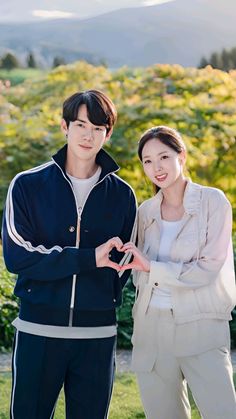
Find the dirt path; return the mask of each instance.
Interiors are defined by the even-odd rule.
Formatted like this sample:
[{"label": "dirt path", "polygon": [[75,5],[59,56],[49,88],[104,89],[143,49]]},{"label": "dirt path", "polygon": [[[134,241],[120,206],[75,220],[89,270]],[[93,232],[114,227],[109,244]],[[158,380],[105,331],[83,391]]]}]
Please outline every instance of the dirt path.
[{"label": "dirt path", "polygon": [[[116,365],[117,363],[117,372],[125,372],[130,371],[131,351],[127,350],[117,350]],[[11,369],[11,353],[4,354],[0,353],[0,372],[4,372],[12,370]],[[234,372],[236,372],[236,349],[231,352],[232,361],[234,369]]]},{"label": "dirt path", "polygon": [[[120,372],[125,372],[130,370],[131,352],[132,351],[126,350],[118,350],[117,353],[116,361],[117,365],[117,371]],[[11,369],[11,353],[0,353],[0,372],[4,372],[12,370]]]}]

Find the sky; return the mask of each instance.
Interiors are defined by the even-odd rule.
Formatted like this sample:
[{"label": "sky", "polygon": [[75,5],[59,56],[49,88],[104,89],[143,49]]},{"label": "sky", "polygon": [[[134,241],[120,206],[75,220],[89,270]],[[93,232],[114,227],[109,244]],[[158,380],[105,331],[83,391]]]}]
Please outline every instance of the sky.
[{"label": "sky", "polygon": [[64,18],[70,19],[71,18],[80,18],[82,19],[94,16],[122,8],[132,7],[149,6],[176,0],[91,0],[87,1],[83,0],[41,0],[40,2],[37,0],[8,0],[0,3],[0,23],[15,22],[40,21],[51,19]]}]

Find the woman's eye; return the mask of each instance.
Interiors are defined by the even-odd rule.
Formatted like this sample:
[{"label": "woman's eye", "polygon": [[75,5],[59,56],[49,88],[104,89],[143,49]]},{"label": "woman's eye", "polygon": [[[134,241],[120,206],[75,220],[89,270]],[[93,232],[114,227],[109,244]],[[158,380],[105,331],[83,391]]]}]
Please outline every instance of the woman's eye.
[{"label": "woman's eye", "polygon": [[77,126],[80,127],[84,127],[84,125],[82,123],[78,123]]},{"label": "woman's eye", "polygon": [[166,155],[164,155],[160,158],[163,159],[168,159],[170,157]]},{"label": "woman's eye", "polygon": [[151,160],[146,160],[142,163],[146,164],[151,163]]}]

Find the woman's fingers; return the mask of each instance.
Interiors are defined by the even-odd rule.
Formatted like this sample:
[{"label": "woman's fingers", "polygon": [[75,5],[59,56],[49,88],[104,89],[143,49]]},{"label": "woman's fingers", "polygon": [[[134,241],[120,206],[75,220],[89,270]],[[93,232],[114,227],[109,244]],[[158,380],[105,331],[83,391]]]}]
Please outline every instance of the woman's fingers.
[{"label": "woman's fingers", "polygon": [[120,271],[124,271],[130,269],[135,269],[135,266],[132,262],[126,265],[120,266]]},{"label": "woman's fingers", "polygon": [[134,244],[133,242],[127,242],[129,243],[125,243],[122,248],[122,251],[124,251],[128,249],[137,249],[137,248]]},{"label": "woman's fingers", "polygon": [[130,253],[134,256],[138,257],[141,256],[140,252],[137,248],[133,248],[132,247],[128,248],[124,250],[121,250],[125,253]]}]

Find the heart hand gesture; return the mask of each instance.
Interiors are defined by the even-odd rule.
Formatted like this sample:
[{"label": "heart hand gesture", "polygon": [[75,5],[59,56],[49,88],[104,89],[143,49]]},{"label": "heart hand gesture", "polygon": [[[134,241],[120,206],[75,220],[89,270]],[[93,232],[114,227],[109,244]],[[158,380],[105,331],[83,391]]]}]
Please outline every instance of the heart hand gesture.
[{"label": "heart hand gesture", "polygon": [[129,269],[133,269],[139,271],[149,272],[150,270],[150,262],[142,253],[132,242],[127,242],[129,243],[124,244],[121,250],[126,253],[132,253],[133,257],[133,261],[130,263],[121,267],[120,266],[120,271],[123,271]]},{"label": "heart hand gesture", "polygon": [[95,249],[96,265],[98,268],[105,267],[109,267],[114,269],[118,271],[120,271],[120,265],[110,260],[110,252],[114,247],[119,251],[123,252],[122,248],[123,244],[120,238],[119,237],[115,237],[110,239],[105,243],[99,246]]}]

